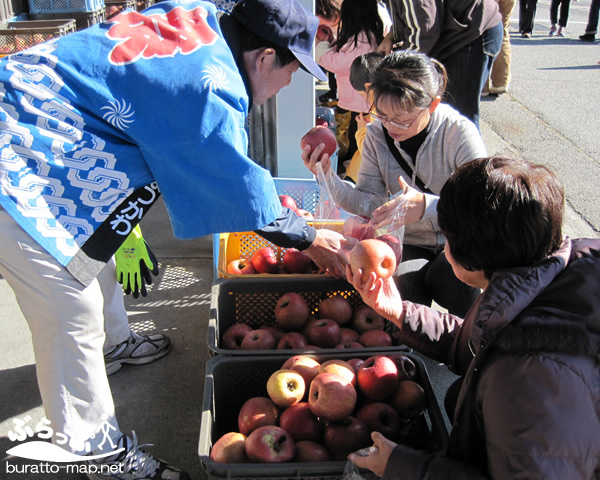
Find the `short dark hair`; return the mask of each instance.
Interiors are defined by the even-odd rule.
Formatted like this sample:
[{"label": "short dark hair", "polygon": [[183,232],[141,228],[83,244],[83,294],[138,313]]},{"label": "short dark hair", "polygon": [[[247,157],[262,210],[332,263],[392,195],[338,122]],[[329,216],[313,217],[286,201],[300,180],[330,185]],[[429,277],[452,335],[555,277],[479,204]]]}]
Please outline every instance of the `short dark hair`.
[{"label": "short dark hair", "polygon": [[365,54],[360,55],[354,59],[351,65],[349,79],[352,86],[356,91],[365,92],[365,84],[370,83],[374,73],[384,57],[383,53],[375,52],[370,52]]},{"label": "short dark hair", "polygon": [[316,7],[315,5],[316,15],[328,20],[333,20],[339,16],[341,11],[342,0],[316,0]]},{"label": "short dark hair", "polygon": [[466,269],[471,271],[482,270],[486,278],[490,279],[493,272],[502,269],[531,266],[559,248],[562,240],[562,220],[564,204],[564,193],[562,185],[557,176],[545,166],[524,161],[499,157],[491,157],[474,160],[462,165],[450,176],[441,191],[437,209],[439,226],[446,237],[453,259]]},{"label": "short dark hair", "polygon": [[405,112],[410,112],[414,110],[427,108],[437,96],[443,97],[447,83],[447,73],[445,67],[438,61],[422,53],[409,50],[399,50],[386,56],[380,64],[373,77],[369,91],[373,99],[373,104],[375,108],[380,100],[387,99],[399,110]]},{"label": "short dark hair", "polygon": [[243,55],[243,53],[259,49],[270,48],[275,49],[276,57],[279,66],[283,67],[293,62],[296,58],[293,53],[289,49],[280,46],[256,34],[244,26],[240,24],[239,25],[241,52]]}]

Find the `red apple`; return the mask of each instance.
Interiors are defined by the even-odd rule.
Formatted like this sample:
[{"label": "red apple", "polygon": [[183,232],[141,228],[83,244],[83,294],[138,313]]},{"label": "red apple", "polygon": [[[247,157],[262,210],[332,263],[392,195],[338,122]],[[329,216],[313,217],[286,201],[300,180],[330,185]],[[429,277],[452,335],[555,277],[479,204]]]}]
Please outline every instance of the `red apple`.
[{"label": "red apple", "polygon": [[344,235],[352,237],[358,240],[373,239],[375,236],[375,228],[369,223],[369,219],[361,216],[353,215],[345,220],[342,229]]},{"label": "red apple", "polygon": [[348,324],[352,318],[352,308],[349,301],[345,298],[339,295],[335,295],[330,297],[320,300],[317,307],[320,318],[328,318],[336,321],[341,326]]},{"label": "red apple", "polygon": [[273,273],[277,272],[278,268],[278,262],[276,257],[272,248],[268,247],[262,247],[253,254],[251,258],[251,262],[257,273]]},{"label": "red apple", "polygon": [[359,333],[355,330],[351,328],[343,327],[341,329],[341,342],[344,343],[349,342],[358,341],[359,335]]},{"label": "red apple", "polygon": [[312,259],[303,252],[295,248],[288,248],[285,252],[282,260],[285,273],[294,274],[302,274],[309,273],[312,269]]},{"label": "red apple", "polygon": [[345,460],[348,455],[353,452],[372,445],[369,429],[364,422],[353,416],[349,416],[341,420],[328,423],[323,434],[323,445],[331,452],[333,460]]},{"label": "red apple", "polygon": [[333,348],[337,349],[351,349],[364,348],[364,346],[360,343],[356,341],[351,341],[347,342],[344,342],[340,343]]},{"label": "red apple", "polygon": [[329,126],[329,124],[327,120],[326,120],[322,117],[318,115],[316,117],[315,125],[320,126],[325,126],[325,127]]},{"label": "red apple", "polygon": [[298,293],[293,292],[289,292],[282,295],[278,300],[276,304],[274,313],[276,322],[288,330],[301,330],[308,319],[310,312],[308,305],[303,296]]},{"label": "red apple", "polygon": [[365,282],[373,271],[378,278],[385,279],[393,275],[396,269],[396,261],[395,254],[390,246],[386,243],[380,240],[374,239],[366,239],[358,242],[353,248],[350,254],[350,265],[353,273],[362,268],[362,281]]},{"label": "red apple", "polygon": [[401,381],[393,392],[389,403],[396,409],[402,418],[416,418],[425,410],[427,403],[426,393],[420,385],[414,381],[410,380]]},{"label": "red apple", "polygon": [[399,239],[395,236],[390,234],[385,234],[376,238],[385,242],[391,247],[395,254],[396,258],[396,264],[400,263],[402,258],[403,246]]},{"label": "red apple", "polygon": [[311,323],[307,330],[307,337],[310,343],[322,348],[332,348],[339,344],[341,339],[341,331],[338,323],[331,319],[320,319]]},{"label": "red apple", "polygon": [[307,340],[304,335],[298,332],[289,332],[284,334],[278,343],[276,349],[279,350],[301,350],[306,348],[308,344]]},{"label": "red apple", "polygon": [[395,362],[383,355],[374,355],[365,360],[361,365],[357,373],[357,383],[362,393],[368,398],[372,400],[382,400],[389,396],[394,391],[398,384],[398,374]]},{"label": "red apple", "polygon": [[252,397],[245,401],[240,410],[238,416],[238,428],[239,432],[247,436],[254,430],[259,427],[267,425],[277,425],[280,415],[280,410],[268,397]]},{"label": "red apple", "polygon": [[398,369],[398,375],[399,381],[406,380],[415,380],[417,377],[417,368],[413,360],[409,357],[401,353],[394,353],[386,355],[395,362]]},{"label": "red apple", "polygon": [[274,336],[276,342],[279,342],[281,339],[288,331],[278,324],[274,322],[265,322],[259,327],[268,331]]},{"label": "red apple", "polygon": [[228,432],[219,438],[214,444],[210,452],[210,459],[217,463],[247,463],[249,460],[245,450],[246,436],[238,432]]},{"label": "red apple", "polygon": [[356,373],[353,367],[347,362],[343,360],[339,359],[333,359],[322,362],[318,369],[318,374],[325,373],[336,373],[344,377],[349,382],[356,386]]},{"label": "red apple", "polygon": [[385,326],[385,319],[378,314],[368,305],[365,304],[355,309],[351,323],[351,327],[360,334],[368,330],[383,330]]},{"label": "red apple", "polygon": [[358,341],[365,347],[390,347],[393,343],[391,335],[383,330],[368,330],[360,335]]},{"label": "red apple", "polygon": [[279,199],[283,207],[289,208],[295,212],[297,211],[298,207],[296,202],[294,198],[289,195],[281,194],[283,195],[279,195]]},{"label": "red apple", "polygon": [[331,455],[324,445],[315,441],[303,440],[296,443],[296,456],[294,461],[299,462],[319,462],[330,461],[332,460]]},{"label": "red apple", "polygon": [[365,360],[361,358],[353,358],[348,360],[347,359],[347,363],[351,365],[354,368],[355,372],[356,373],[357,373],[360,366]]},{"label": "red apple", "polygon": [[312,413],[322,420],[340,420],[350,415],[356,406],[357,394],[355,387],[342,376],[335,373],[323,373],[317,375],[311,383],[308,400]]},{"label": "red apple", "polygon": [[334,154],[337,148],[337,140],[335,135],[329,128],[321,126],[315,126],[308,131],[300,140],[300,146],[302,150],[309,144],[311,148],[311,153],[315,148],[321,144],[326,144],[323,152],[330,156]]},{"label": "red apple", "polygon": [[250,260],[246,259],[236,259],[229,262],[226,268],[227,273],[239,275],[244,274],[255,274],[256,272]]},{"label": "red apple", "polygon": [[387,438],[392,440],[396,438],[401,427],[401,420],[399,415],[395,408],[388,403],[380,402],[374,402],[367,404],[360,408],[356,414],[357,418],[366,424],[370,432],[377,431],[381,433]]},{"label": "red apple", "polygon": [[318,369],[320,365],[318,361],[311,357],[304,355],[294,355],[286,360],[280,369],[290,369],[296,371],[303,377],[305,384],[305,392],[306,394],[311,382],[318,373]]},{"label": "red apple", "polygon": [[313,221],[314,219],[314,215],[310,212],[304,209],[300,209],[300,207],[296,212],[298,216],[302,217],[306,220],[309,221]]},{"label": "red apple", "polygon": [[246,440],[246,452],[250,460],[254,462],[262,462],[275,463],[291,461],[294,457],[296,452],[295,443],[289,434],[283,429],[278,426],[264,426],[258,428],[251,433]]},{"label": "red apple", "polygon": [[240,350],[244,336],[254,329],[249,325],[244,323],[235,323],[227,328],[223,334],[221,341],[221,344],[223,348],[231,350]]},{"label": "red apple", "polygon": [[277,344],[276,340],[272,333],[265,329],[262,328],[253,330],[246,334],[243,339],[241,345],[241,350],[274,350]]},{"label": "red apple", "polygon": [[305,391],[305,386],[303,377],[296,371],[289,369],[281,369],[272,373],[267,382],[267,391],[270,398],[277,406],[284,408],[294,404],[300,402],[304,395]]},{"label": "red apple", "polygon": [[323,430],[323,425],[311,411],[310,406],[307,402],[302,402],[286,407],[279,418],[279,426],[289,433],[295,442],[304,440],[321,441]]}]

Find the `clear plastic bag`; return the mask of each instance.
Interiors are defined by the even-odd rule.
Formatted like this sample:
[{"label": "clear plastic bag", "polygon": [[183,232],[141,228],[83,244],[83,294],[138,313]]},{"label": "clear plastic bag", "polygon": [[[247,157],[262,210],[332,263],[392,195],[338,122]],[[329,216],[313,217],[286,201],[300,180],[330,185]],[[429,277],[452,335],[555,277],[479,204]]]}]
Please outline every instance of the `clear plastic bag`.
[{"label": "clear plastic bag", "polygon": [[[377,480],[380,478],[373,473],[367,470],[361,470],[352,462],[348,460],[345,467],[341,480]],[[360,450],[356,452],[357,455],[366,456],[375,451],[377,447],[371,446]]]}]

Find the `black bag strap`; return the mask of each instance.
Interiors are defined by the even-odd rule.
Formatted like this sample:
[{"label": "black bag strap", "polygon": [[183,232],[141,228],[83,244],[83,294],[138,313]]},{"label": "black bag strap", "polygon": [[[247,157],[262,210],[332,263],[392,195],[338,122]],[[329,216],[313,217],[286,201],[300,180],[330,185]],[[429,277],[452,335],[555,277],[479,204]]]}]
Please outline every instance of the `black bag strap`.
[{"label": "black bag strap", "polygon": [[[382,126],[382,128],[388,148],[406,174],[411,178],[413,177],[414,170],[410,167],[406,161],[402,156],[395,143],[393,139],[389,134],[387,130]],[[421,191],[425,193],[433,194],[433,192],[425,186],[424,182],[417,176],[415,174],[415,182]]]}]

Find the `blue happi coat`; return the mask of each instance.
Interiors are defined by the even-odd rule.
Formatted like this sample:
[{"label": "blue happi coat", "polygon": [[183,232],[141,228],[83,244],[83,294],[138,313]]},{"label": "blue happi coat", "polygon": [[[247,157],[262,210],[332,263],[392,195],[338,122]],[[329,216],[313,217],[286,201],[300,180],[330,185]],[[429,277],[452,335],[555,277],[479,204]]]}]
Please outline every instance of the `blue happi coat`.
[{"label": "blue happi coat", "polygon": [[50,41],[0,61],[0,205],[39,243],[85,285],[91,281],[161,193],[177,238],[191,238],[217,232],[255,230],[273,221],[282,210],[270,173],[247,158],[247,136],[244,128],[250,102],[246,87],[218,24],[215,6],[209,2],[161,2],[142,13],[127,11],[102,24]]}]

